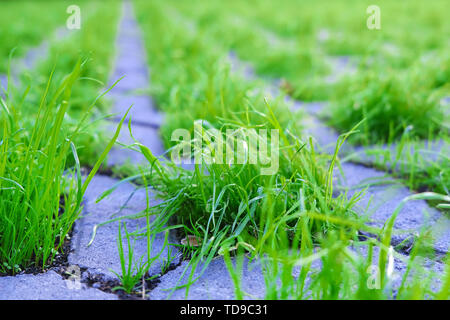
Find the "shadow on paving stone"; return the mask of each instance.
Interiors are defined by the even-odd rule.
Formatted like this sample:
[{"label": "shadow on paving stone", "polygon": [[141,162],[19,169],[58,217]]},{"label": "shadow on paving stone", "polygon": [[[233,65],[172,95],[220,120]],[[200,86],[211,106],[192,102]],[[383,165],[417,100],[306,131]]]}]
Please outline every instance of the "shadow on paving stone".
[{"label": "shadow on paving stone", "polygon": [[[96,204],[96,198],[119,181],[106,176],[95,176],[91,182],[86,192],[83,212],[83,216],[76,221],[72,237],[72,251],[68,258],[69,265],[77,265],[82,268],[86,268],[90,275],[103,275],[103,281],[118,279],[111,270],[121,274],[121,267],[117,244],[118,232],[118,225],[117,221],[98,227],[95,238],[91,245],[87,246],[90,242],[94,226],[116,217],[125,216],[139,213],[146,208],[146,200],[145,189],[136,190],[135,186],[128,183],[122,184],[106,198]],[[150,275],[160,274],[168,254],[168,247],[164,248],[165,232],[156,235],[151,251],[151,256],[155,257],[162,251],[160,258],[154,262],[149,271]],[[146,237],[134,239],[134,263],[138,262],[140,258],[147,256],[147,241]],[[131,232],[146,227],[146,217],[138,219],[125,219],[127,230]],[[172,263],[177,263],[181,256],[177,248],[170,246],[170,256],[176,258]],[[128,250],[125,237],[122,233],[125,254],[128,258]],[[159,203],[150,195],[150,207]],[[169,244],[173,240],[169,236]]]},{"label": "shadow on paving stone", "polygon": [[103,292],[97,289],[91,288],[87,288],[85,284],[80,283],[78,288],[70,284],[54,271],[49,271],[45,273],[35,275],[29,274],[25,274],[14,276],[0,277],[0,300],[111,300],[118,299],[116,295]]},{"label": "shadow on paving stone", "polygon": [[[396,182],[391,178],[387,178],[386,173],[362,166],[349,163],[342,163],[343,176],[336,169],[336,175],[339,182],[339,187],[349,188],[349,197],[358,191],[366,187],[366,183],[370,184],[366,192],[362,198],[358,203],[357,208],[360,213],[369,217],[371,222],[368,224],[381,228],[384,224],[391,216],[402,200],[414,194],[408,188]],[[408,238],[412,240],[413,237],[418,235],[422,227],[431,227],[432,235],[434,238],[434,248],[437,254],[444,255],[448,252],[448,248],[450,243],[450,219],[436,209],[429,207],[425,200],[412,200],[405,203],[398,215],[394,225],[394,233],[392,237],[392,243],[396,245]],[[382,185],[374,185],[380,181],[387,181],[388,184]]]},{"label": "shadow on paving stone", "polygon": [[[199,279],[190,286],[188,293],[187,299],[196,300],[231,300],[235,299],[235,291],[232,279],[230,277],[228,270],[222,257],[215,257],[210,263]],[[149,299],[154,300],[161,300],[165,299],[174,300],[181,300],[186,299],[186,288],[177,289],[172,294],[170,289],[188,282],[191,269],[188,261],[183,261],[181,265],[160,278],[160,282],[149,294]],[[243,264],[242,285],[242,289],[246,294],[244,298],[249,299],[263,299],[265,295],[265,284],[263,275],[261,269],[256,262],[250,262],[246,257]],[[192,278],[193,279],[199,276],[202,268],[199,263]]]}]

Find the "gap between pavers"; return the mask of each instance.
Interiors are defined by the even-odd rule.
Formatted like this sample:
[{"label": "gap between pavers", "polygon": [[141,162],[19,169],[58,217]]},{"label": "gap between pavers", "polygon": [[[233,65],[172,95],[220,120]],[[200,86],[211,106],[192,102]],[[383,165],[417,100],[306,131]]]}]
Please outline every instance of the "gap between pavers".
[{"label": "gap between pavers", "polygon": [[70,280],[64,280],[61,275],[52,270],[44,273],[35,275],[31,274],[25,274],[14,276],[0,277],[0,300],[81,300],[115,300],[119,298],[116,295],[103,292],[97,289],[89,288],[84,284],[80,283],[80,287],[77,288]]}]

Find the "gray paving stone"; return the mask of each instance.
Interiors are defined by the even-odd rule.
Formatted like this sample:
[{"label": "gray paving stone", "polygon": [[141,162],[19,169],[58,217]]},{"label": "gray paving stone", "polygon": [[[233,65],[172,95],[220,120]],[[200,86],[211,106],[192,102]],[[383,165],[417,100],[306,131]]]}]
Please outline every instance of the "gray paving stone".
[{"label": "gray paving stone", "polygon": [[[132,134],[135,139],[150,149],[154,155],[158,157],[164,154],[165,150],[161,140],[157,129],[145,126],[132,124]],[[119,165],[128,162],[137,164],[140,163],[148,164],[148,162],[141,153],[118,145],[116,145],[109,153],[107,162],[109,166]],[[129,133],[128,127],[124,125],[119,136],[118,141],[124,144],[129,145],[134,142]]]},{"label": "gray paving stone", "polygon": [[347,56],[331,56],[326,59],[328,63],[332,69],[331,74],[324,78],[326,82],[332,84],[337,82],[343,77],[347,75],[354,75],[357,71],[357,67],[356,63],[352,62],[351,57]]},{"label": "gray paving stone", "polygon": [[291,99],[289,96],[286,96],[286,101],[291,104],[291,108],[294,110],[300,110],[298,109],[304,110],[311,114],[315,116],[319,115],[329,104],[328,102],[324,101],[308,102],[304,102],[296,100]]},{"label": "gray paving stone", "polygon": [[[339,185],[350,189],[349,196],[367,186],[362,185],[369,182],[369,187],[364,195],[358,203],[358,209],[360,213],[370,218],[370,224],[381,228],[404,198],[414,195],[409,189],[398,183],[396,183],[383,172],[350,163],[343,163],[342,168],[344,176],[337,172],[338,181]],[[398,215],[394,225],[395,233],[392,239],[392,244],[397,244],[409,237],[417,235],[423,226],[432,226],[436,232],[433,234],[435,238],[434,248],[438,254],[444,255],[448,250],[450,242],[450,221],[448,217],[437,210],[428,206],[427,202],[423,200],[414,200],[406,202]],[[385,185],[375,185],[382,180],[392,183]]]},{"label": "gray paving stone", "polygon": [[[16,85],[19,83],[19,78],[20,74],[28,70],[32,69],[36,66],[37,62],[46,57],[48,50],[48,42],[44,41],[40,46],[30,49],[25,56],[19,59],[12,59],[11,64],[11,73],[10,75],[12,83]],[[8,78],[6,74],[0,74],[0,80],[2,88],[7,89],[8,83]],[[0,92],[0,96],[4,96],[3,92],[4,91]]]},{"label": "gray paving stone", "polygon": [[[190,286],[187,297],[187,299],[198,300],[231,300],[235,299],[235,291],[233,283],[222,257],[218,257],[213,259],[202,275],[201,272],[202,267],[200,264],[195,270],[192,279],[196,278],[201,274],[200,278]],[[149,299],[154,300],[162,300],[166,299],[177,300],[181,300],[186,299],[186,288],[177,289],[172,294],[172,288],[188,283],[191,269],[187,261],[183,261],[179,267],[169,272],[160,278],[161,282],[149,294]],[[260,267],[254,262],[250,262],[245,258],[243,269],[242,278],[242,290],[246,293],[245,298],[250,298],[263,299],[265,294],[265,286],[264,279]],[[187,267],[187,271],[183,274]]]},{"label": "gray paving stone", "polygon": [[[303,123],[305,126],[304,133],[313,137],[316,143],[317,150],[330,154],[334,153],[335,147],[336,149],[336,144],[339,138],[339,134],[332,128],[331,128],[315,117],[309,116],[304,119]],[[340,150],[341,152],[348,147],[345,143]]]},{"label": "gray paving stone", "polygon": [[45,58],[48,55],[49,45],[48,41],[44,41],[37,47],[33,48],[28,51],[24,58],[20,61],[23,65],[24,69],[32,69],[40,60]]},{"label": "gray paving stone", "polygon": [[237,55],[234,51],[230,51],[228,55],[228,60],[230,64],[232,73],[236,73],[241,74],[244,78],[245,79],[252,80],[256,79],[256,77],[253,66],[240,60]]},{"label": "gray paving stone", "polygon": [[[162,114],[157,111],[151,98],[147,96],[133,94],[133,90],[145,88],[149,86],[149,77],[144,47],[142,43],[141,33],[134,17],[133,9],[130,2],[126,1],[123,4],[123,14],[116,41],[117,53],[115,70],[111,79],[111,83],[124,75],[126,76],[110,91],[110,97],[114,99],[113,113],[116,113],[116,120],[121,118],[132,104],[133,106],[128,116],[127,121],[131,118],[132,133],[135,139],[146,146],[157,156],[163,155],[165,151],[157,129],[162,124],[163,118]],[[127,149],[119,146],[115,146],[108,156],[108,165],[119,165],[127,162],[136,163],[142,163],[146,161],[143,155],[138,152]],[[127,126],[123,126],[118,141],[127,145],[134,143]],[[112,125],[110,132],[115,131]]]},{"label": "gray paving stone", "polygon": [[125,121],[128,122],[131,117],[132,122],[137,123],[143,126],[148,126],[152,127],[157,128],[163,123],[164,118],[162,114],[155,109],[153,101],[149,96],[125,95],[116,95],[112,96],[114,101],[112,112],[116,114],[115,120],[120,120],[121,118],[126,112],[128,108],[132,106],[128,116]]},{"label": "gray paving stone", "polygon": [[[411,283],[410,281],[415,277],[425,281],[430,278],[430,287],[433,292],[440,290],[442,284],[441,280],[445,273],[445,265],[439,261],[435,261],[422,257],[416,257],[413,263],[407,278],[407,283]],[[397,295],[402,283],[402,279],[407,271],[410,260],[409,256],[397,252],[393,252],[392,267],[393,267],[391,272],[388,271],[388,276],[387,280],[389,281],[388,287],[392,292],[393,298]],[[368,246],[360,242],[360,245],[351,247],[349,249],[357,254],[362,258],[366,260],[368,257]],[[378,267],[378,263],[380,251],[380,247],[373,247],[372,266]],[[387,267],[389,271],[389,261]]]},{"label": "gray paving stone", "polygon": [[[14,84],[17,84],[19,81],[19,75],[23,72],[35,68],[38,62],[39,62],[47,57],[49,49],[49,40],[44,40],[40,45],[29,49],[25,56],[20,58],[13,58],[11,62],[11,78]],[[66,27],[60,27],[56,29],[51,37],[58,40],[68,36],[70,32]],[[1,86],[5,89],[7,88],[8,80],[6,74],[0,74],[0,82]],[[4,96],[3,92],[0,87],[0,96]]]},{"label": "gray paving stone", "polygon": [[111,78],[110,85],[124,75],[125,77],[111,90],[111,94],[122,93],[128,92],[133,90],[147,88],[149,83],[149,76],[146,61],[146,56],[139,28],[135,20],[132,5],[126,0],[123,5],[123,15],[120,23],[119,30],[116,41],[116,50],[117,52],[115,69]]},{"label": "gray paving stone", "polygon": [[[137,214],[146,208],[146,196],[144,188],[138,189],[129,183],[122,184],[105,199],[96,204],[97,197],[115,185],[119,180],[99,175],[94,177],[86,192],[82,217],[76,221],[72,237],[72,251],[69,256],[69,264],[88,268],[89,273],[104,275],[104,280],[116,279],[114,272],[121,274],[121,267],[117,244],[119,223],[117,221],[98,227],[94,241],[88,246],[95,225],[105,222],[113,218]],[[161,265],[167,257],[168,247],[164,248],[164,233],[158,233],[155,238],[151,251],[151,256],[155,257],[162,251],[160,259],[155,262],[150,270],[151,275],[161,273]],[[134,247],[134,260],[136,264],[142,256],[147,256],[147,237],[135,238]],[[138,219],[125,219],[126,225],[129,232],[143,229],[146,225],[146,218]],[[159,203],[150,192],[149,197],[150,201],[149,205],[153,206]],[[171,256],[179,256],[177,248],[171,247]],[[124,238],[124,250],[127,257],[128,249]],[[171,237],[169,242],[174,241]]]},{"label": "gray paving stone", "polygon": [[133,73],[129,72],[125,74],[123,73],[114,72],[113,77],[114,80],[118,80],[119,78],[124,77],[111,91],[112,93],[121,92],[126,93],[138,89],[143,89],[147,88],[149,81],[148,75],[141,72],[137,73],[137,72]]},{"label": "gray paving stone", "polygon": [[[116,217],[137,214],[146,208],[146,191],[142,188],[138,190],[132,185],[128,183],[120,185],[114,192],[101,202],[96,203],[97,197],[119,181],[105,176],[95,176],[86,192],[83,217],[76,222],[72,239],[72,247],[73,251],[69,256],[69,264],[87,268],[88,274],[100,276],[105,280],[117,279],[115,273],[121,274],[120,260],[117,245],[119,224],[117,221],[101,226],[97,229],[94,241],[88,247],[94,226]],[[113,113],[117,113],[116,121],[133,105],[127,120],[131,119],[132,135],[141,143],[149,147],[154,154],[160,156],[165,152],[157,129],[162,121],[162,117],[154,107],[150,97],[136,95],[131,92],[137,89],[147,87],[149,80],[144,50],[141,41],[139,30],[135,21],[130,2],[124,2],[123,15],[116,43],[118,52],[115,69],[111,82],[124,75],[126,76],[111,90],[109,95],[114,101]],[[169,256],[176,262],[180,255],[177,249],[170,245],[170,249],[164,244],[165,232],[156,234],[151,250],[151,257],[162,254],[152,265],[149,271],[150,275],[155,275],[162,272],[162,268]],[[108,165],[116,165],[128,162],[135,163],[146,162],[145,158],[138,152],[127,149],[117,145],[111,151],[108,157]],[[133,238],[134,247],[133,264],[139,264],[142,258],[146,259],[148,251],[146,237]],[[146,218],[126,220],[128,231],[144,230],[146,226]],[[128,125],[123,125],[118,141],[127,145],[134,143],[128,129]],[[153,194],[149,194],[151,207],[160,203],[155,200]],[[115,129],[116,125],[109,125],[111,137]],[[128,256],[128,247],[124,246],[125,255]]]},{"label": "gray paving stone", "polygon": [[4,91],[8,90],[7,89],[7,86],[8,82],[7,75],[3,74],[0,74],[0,96],[4,96]]},{"label": "gray paving stone", "polygon": [[[216,257],[201,275],[201,266],[197,267],[191,279],[199,278],[190,286],[188,292],[185,288],[173,289],[189,282],[191,268],[186,260],[177,268],[161,277],[160,282],[149,294],[149,299],[155,300],[164,299],[172,299],[176,300],[191,299],[196,300],[209,299],[232,300],[236,298],[234,285],[222,257]],[[241,288],[244,293],[244,299],[266,299],[266,281],[260,263],[256,261],[250,262],[245,258],[244,266],[241,279]],[[445,266],[441,263],[418,257],[414,263],[414,267],[408,277],[410,281],[414,276],[424,280],[430,277],[432,291],[440,290],[442,284],[440,280],[444,274]],[[395,297],[400,287],[408,265],[409,256],[393,251],[392,270],[388,277],[388,283],[386,294],[391,297]],[[305,281],[305,298],[310,299],[311,287],[311,280],[322,270],[322,260],[318,259],[312,262]],[[352,252],[362,261],[366,261],[368,256],[368,246],[361,242],[359,245],[347,248]],[[378,266],[379,252],[379,247],[373,247],[372,266]],[[354,285],[359,285],[357,272],[351,262],[347,262],[347,270],[355,272]],[[292,272],[293,279],[299,277],[301,266],[295,266]],[[281,280],[275,276],[276,286],[281,286]]]},{"label": "gray paving stone", "polygon": [[[442,105],[446,106],[449,105],[450,105],[450,97],[446,97],[441,100]],[[448,112],[448,109],[447,110]]]},{"label": "gray paving stone", "polygon": [[14,276],[0,277],[0,300],[113,300],[118,299],[116,295],[103,292],[93,288],[89,288],[81,282],[78,288],[71,283],[66,283],[71,280],[66,280],[54,271],[48,271],[48,272],[36,275],[29,274],[25,274]]}]

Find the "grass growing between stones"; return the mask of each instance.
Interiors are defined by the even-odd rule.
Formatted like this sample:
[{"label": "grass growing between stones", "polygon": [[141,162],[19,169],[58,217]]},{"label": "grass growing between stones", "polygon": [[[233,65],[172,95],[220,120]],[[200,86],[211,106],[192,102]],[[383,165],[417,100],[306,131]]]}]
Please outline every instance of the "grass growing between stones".
[{"label": "grass growing between stones", "polygon": [[[199,267],[202,273],[217,255],[223,256],[235,287],[237,299],[247,295],[241,284],[243,253],[261,263],[266,283],[265,299],[362,299],[448,297],[445,285],[436,291],[431,289],[434,273],[423,268],[424,258],[434,259],[420,242],[428,239],[424,236],[414,244],[413,255],[408,258],[394,252],[390,245],[395,219],[405,201],[438,197],[433,194],[419,195],[400,203],[382,229],[371,227],[352,210],[362,193],[357,193],[349,199],[343,194],[338,195],[333,192],[333,173],[339,162],[337,155],[340,148],[354,128],[349,128],[349,134],[340,137],[333,155],[320,154],[315,151],[312,142],[290,121],[291,115],[280,100],[267,100],[254,83],[246,84],[239,77],[229,73],[223,58],[227,53],[223,46],[203,35],[203,28],[193,33],[188,24],[178,24],[164,17],[175,15],[163,3],[136,1],[138,16],[147,40],[147,48],[157,89],[153,90],[160,108],[166,112],[166,122],[162,130],[162,136],[174,161],[181,150],[193,153],[197,160],[192,171],[165,159],[157,159],[148,148],[136,141],[128,147],[144,154],[149,163],[141,172],[131,169],[130,176],[123,181],[139,180],[152,186],[163,200],[161,204],[143,211],[131,218],[155,217],[151,224],[147,224],[147,235],[173,228],[180,229],[185,238],[181,245],[189,252],[191,270],[188,282],[172,289],[186,288],[186,293],[199,276],[194,270]],[[276,173],[263,175],[269,161],[263,156],[254,163],[238,161],[253,153],[251,140],[268,142],[268,153],[276,151],[279,156]],[[138,265],[135,273],[131,271],[131,259],[127,267],[122,253],[122,282],[127,291],[135,290],[139,280],[148,266]],[[393,276],[393,262],[395,258],[403,259],[408,271],[398,286]],[[256,129],[276,129],[279,135],[279,145],[273,145],[274,136],[264,138]],[[174,129],[188,129],[189,137],[172,136]],[[377,236],[377,240],[364,238],[362,231]],[[220,153],[228,145],[233,146],[231,153]],[[378,270],[374,278],[368,269]],[[173,142],[183,142],[177,148]],[[119,243],[119,253],[124,251]],[[168,35],[161,40],[160,34]]]},{"label": "grass growing between stones", "polygon": [[[288,243],[283,238],[273,239],[270,253],[262,258],[262,263],[266,285],[266,299],[356,299],[360,300],[377,299],[425,299],[429,298],[448,299],[449,295],[446,285],[442,283],[449,280],[447,274],[441,282],[442,270],[436,270],[432,261],[433,257],[429,250],[429,242],[425,233],[419,235],[409,256],[405,256],[396,252],[389,246],[395,220],[398,213],[406,202],[421,199],[428,199],[441,196],[437,195],[418,194],[405,199],[393,210],[393,214],[380,231],[377,239],[368,238],[363,241],[352,235],[358,232],[361,227],[357,222],[316,214],[316,218],[327,220],[330,219],[347,227],[345,232],[333,230],[314,240],[313,235],[304,228],[297,235],[298,242]],[[236,273],[232,268],[229,272]],[[447,257],[447,268],[449,262]]]},{"label": "grass growing between stones", "polygon": [[[29,117],[22,105],[28,90],[18,96],[11,94],[11,84],[6,95],[6,100],[2,99],[0,118],[2,129],[0,135],[0,241],[0,272],[14,274],[28,267],[32,266],[41,270],[51,263],[62,247],[67,235],[80,212],[82,197],[90,181],[95,174],[117,138],[118,132],[114,136],[83,183],[81,179],[80,164],[74,142],[84,127],[96,100],[80,119],[75,127],[68,126],[64,118],[71,106],[72,89],[81,76],[83,64],[79,60],[71,72],[59,82],[54,83],[53,71],[50,75],[46,88],[43,92],[35,116]],[[76,169],[67,171],[67,160],[71,156],[76,164]]]},{"label": "grass growing between stones", "polygon": [[[228,2],[224,4],[217,1],[213,1],[203,4],[196,2],[189,4],[185,2],[169,2],[167,6],[171,15],[183,24],[190,26],[193,32],[200,30],[204,36],[209,38],[211,42],[222,47],[223,52],[231,51],[237,54],[240,59],[250,62],[256,73],[269,78],[277,78],[281,76],[286,79],[284,83],[292,82],[300,79],[303,84],[302,90],[305,95],[313,88],[322,84],[321,77],[325,76],[330,70],[323,54],[316,45],[314,37],[306,32],[302,33],[303,39],[299,36],[293,37],[283,37],[272,30],[262,25],[262,20],[253,19],[248,17],[249,12],[244,12],[252,5],[260,7],[259,3],[247,4],[242,4],[238,2]],[[269,7],[276,4],[266,3]],[[321,94],[317,91],[316,95]]]},{"label": "grass growing between stones", "polygon": [[[197,33],[224,50],[232,50],[242,59],[251,63],[258,75],[283,78],[280,84],[284,91],[296,98],[307,100],[331,99],[331,106],[323,111],[322,117],[340,132],[346,132],[363,119],[366,119],[359,128],[360,132],[348,138],[351,143],[366,145],[382,144],[397,145],[395,153],[371,147],[371,155],[377,157],[376,168],[392,171],[395,176],[402,178],[411,189],[419,191],[432,191],[448,195],[448,161],[444,149],[434,162],[416,152],[404,152],[414,148],[417,139],[442,140],[448,145],[449,115],[441,100],[449,94],[449,83],[448,44],[437,34],[448,34],[448,24],[440,9],[446,5],[440,1],[424,6],[420,1],[411,1],[406,6],[383,0],[379,5],[383,12],[383,20],[396,21],[374,32],[366,28],[366,16],[361,14],[370,3],[362,1],[336,1],[331,4],[284,1],[273,3],[244,2],[234,1],[224,3],[213,1],[201,5],[184,2],[166,2],[165,14],[175,19],[193,34]],[[331,82],[327,80],[326,60],[336,55],[352,56],[359,62],[354,66],[360,71],[339,77]],[[422,41],[413,41],[405,30],[416,29],[415,35]],[[409,11],[420,7],[420,14],[414,19],[410,19]],[[337,15],[345,7],[346,15]],[[291,10],[296,6],[303,10]]]},{"label": "grass growing between stones", "polygon": [[[251,62],[258,74],[278,78],[284,78],[282,87],[296,99],[307,100],[324,100],[333,97],[335,86],[341,79],[327,79],[333,72],[333,65],[328,63],[328,58],[346,56],[354,59],[362,70],[375,64],[384,66],[383,73],[388,69],[405,70],[422,59],[428,59],[430,53],[448,51],[444,40],[449,34],[449,26],[443,8],[448,8],[446,1],[435,1],[425,4],[421,1],[410,1],[406,4],[380,0],[377,4],[382,12],[382,25],[380,30],[369,30],[366,25],[367,19],[366,9],[373,4],[369,1],[355,1],[349,0],[308,2],[304,1],[283,0],[275,2],[243,1],[229,1],[225,4],[220,1],[210,1],[206,4],[198,2],[170,1],[166,2],[172,11],[179,12],[175,15],[188,21],[192,30],[199,30],[237,53],[242,60]],[[410,12],[421,12],[412,18]]]},{"label": "grass growing between stones", "polygon": [[[138,179],[149,180],[163,200],[162,204],[149,210],[156,220],[150,225],[152,232],[160,232],[170,222],[172,228],[181,228],[185,237],[184,245],[189,252],[191,270],[187,284],[183,283],[173,289],[186,288],[187,295],[191,285],[197,281],[212,259],[219,255],[224,257],[235,287],[237,300],[248,295],[241,286],[243,253],[260,264],[266,283],[265,299],[403,299],[448,298],[448,292],[442,284],[442,270],[435,270],[433,253],[429,250],[430,241],[426,233],[419,235],[408,257],[394,251],[390,246],[394,222],[404,203],[420,199],[446,201],[444,196],[433,194],[419,194],[403,200],[397,208],[393,208],[393,215],[381,229],[366,226],[365,220],[355,215],[352,210],[361,194],[355,194],[349,201],[345,195],[332,197],[331,181],[325,165],[319,166],[321,156],[304,146],[299,152],[295,145],[279,147],[284,152],[297,154],[294,161],[279,162],[283,170],[272,176],[260,175],[261,165],[202,163],[193,170],[187,170],[166,161],[161,162],[144,146],[135,141],[134,147],[138,148],[147,158],[151,171],[128,178],[127,181]],[[360,231],[377,235],[377,239],[363,237]],[[202,149],[205,155],[210,156],[209,144],[205,143]],[[148,210],[137,217],[149,215]],[[331,168],[336,159],[331,158]],[[201,273],[194,273],[197,267]]]},{"label": "grass growing between stones", "polygon": [[[112,61],[116,26],[119,13],[117,0],[106,4],[77,1],[83,11],[83,29],[71,32],[65,39],[55,39],[50,45],[50,55],[33,70],[28,70],[20,75],[20,84],[14,85],[10,77],[0,113],[1,128],[0,139],[0,191],[2,196],[0,202],[0,272],[13,274],[31,267],[34,271],[45,269],[60,252],[69,232],[81,209],[81,200],[89,182],[107,155],[117,136],[106,140],[103,128],[97,124],[105,117],[105,102],[102,102],[104,94],[99,94],[107,82]],[[63,22],[67,15],[66,10],[68,2],[53,4],[47,18],[52,19],[52,24]],[[28,18],[30,8],[36,11],[36,5],[30,2],[22,2],[14,5],[5,3],[1,6],[11,6],[11,14],[22,10]],[[43,28],[52,29],[45,19],[35,28],[27,29],[33,39],[43,36]],[[81,183],[80,165],[88,165],[93,168],[89,176]],[[45,7],[51,2],[43,1],[38,5]],[[32,15],[41,19],[41,15]]]}]

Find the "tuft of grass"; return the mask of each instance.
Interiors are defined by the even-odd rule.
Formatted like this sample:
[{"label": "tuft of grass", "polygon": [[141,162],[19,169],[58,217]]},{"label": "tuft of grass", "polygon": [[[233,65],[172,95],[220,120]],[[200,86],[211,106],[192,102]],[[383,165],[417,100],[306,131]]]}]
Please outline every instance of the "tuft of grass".
[{"label": "tuft of grass", "polygon": [[[132,293],[135,288],[139,282],[143,279],[145,273],[145,269],[143,265],[142,256],[139,262],[133,261],[134,257],[134,238],[132,243],[130,234],[127,229],[125,223],[119,222],[118,232],[118,236],[117,241],[122,273],[120,274],[113,271],[117,276],[120,282],[121,282],[121,286],[113,287],[113,291],[119,290],[123,290],[128,294]],[[125,236],[127,243],[127,249],[128,260],[126,260],[123,244],[122,227],[125,232]]]},{"label": "tuft of grass", "polygon": [[[86,180],[82,183],[80,174],[80,163],[74,142],[89,115],[89,110],[84,114],[75,128],[67,128],[65,117],[71,105],[72,88],[80,77],[83,64],[80,59],[71,72],[55,88],[54,95],[49,95],[50,88],[53,84],[53,71],[50,76],[35,117],[23,117],[22,100],[17,101],[11,96],[1,102],[0,122],[2,126],[0,137],[0,272],[13,274],[30,266],[45,268],[61,250],[67,235],[80,212],[82,198],[90,181],[93,177],[117,138],[118,132],[109,143]],[[67,159],[72,156],[76,167],[67,171]],[[91,110],[96,101],[88,108]]]},{"label": "tuft of grass", "polygon": [[344,132],[363,119],[367,119],[361,127],[361,135],[354,135],[354,142],[367,144],[392,142],[399,139],[407,127],[416,137],[426,138],[431,134],[437,135],[443,128],[444,113],[438,98],[431,95],[429,90],[425,90],[418,87],[414,79],[407,79],[405,74],[399,75],[392,72],[381,75],[375,70],[368,70],[353,79],[347,84],[343,84],[329,111],[330,115],[329,124]]},{"label": "tuft of grass", "polygon": [[[367,226],[365,221],[352,210],[362,193],[357,193],[351,197],[333,192],[334,169],[339,163],[338,152],[361,119],[351,123],[337,143],[335,152],[332,156],[317,153],[311,140],[302,134],[289,119],[291,114],[279,100],[271,101],[266,99],[256,83],[245,84],[242,79],[229,73],[222,60],[228,54],[226,46],[208,31],[208,25],[215,31],[214,21],[226,21],[219,11],[207,16],[213,5],[196,13],[178,3],[136,1],[139,20],[145,32],[149,59],[155,69],[157,88],[153,90],[160,108],[166,112],[168,123],[162,128],[162,137],[169,149],[168,154],[177,149],[177,144],[181,143],[181,149],[194,151],[194,155],[201,156],[190,171],[164,158],[157,159],[148,148],[136,141],[128,147],[142,153],[148,161],[142,172],[129,167],[124,170],[129,176],[121,182],[132,181],[149,182],[163,201],[150,211],[156,216],[153,225],[175,224],[170,228],[181,228],[187,239],[195,239],[195,245],[185,244],[186,250],[191,259],[180,280],[186,275],[187,283],[179,283],[172,289],[185,288],[187,297],[191,286],[201,275],[215,256],[223,255],[234,285],[237,299],[248,295],[241,287],[244,252],[251,258],[261,262],[266,283],[266,299],[382,299],[395,297],[392,260],[396,258],[403,258],[411,269],[416,269],[420,264],[397,253],[389,245],[398,208],[382,229]],[[259,139],[256,129],[277,129],[280,143],[269,150],[278,150],[278,169],[270,175],[261,174],[267,163],[260,158],[256,163],[235,161],[246,156],[250,152],[249,135]],[[400,298],[412,288],[416,291],[414,297],[435,296],[421,273],[412,279],[405,277]],[[188,129],[195,139],[172,139],[171,133],[178,128]],[[375,266],[379,271],[375,290],[367,285],[371,275],[366,270]],[[218,151],[228,143],[233,146],[231,160]],[[380,241],[363,237],[361,231],[380,237]],[[447,199],[440,196],[427,194],[418,196],[428,199]],[[224,138],[228,130],[233,133],[231,141]],[[168,36],[160,41],[155,41],[162,32]],[[368,246],[366,253],[353,250]],[[143,218],[144,212],[128,218]],[[193,19],[182,17],[187,12]],[[195,269],[201,267],[200,272],[195,275]],[[152,24],[147,21],[150,15]]]}]

